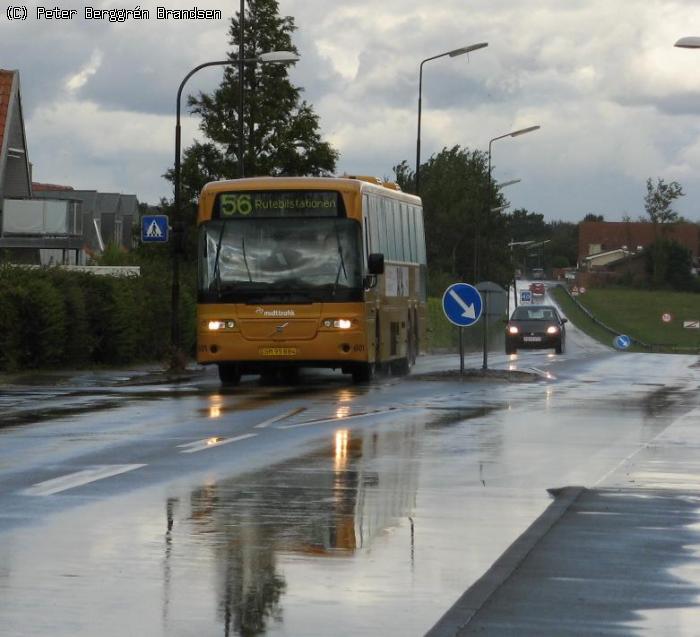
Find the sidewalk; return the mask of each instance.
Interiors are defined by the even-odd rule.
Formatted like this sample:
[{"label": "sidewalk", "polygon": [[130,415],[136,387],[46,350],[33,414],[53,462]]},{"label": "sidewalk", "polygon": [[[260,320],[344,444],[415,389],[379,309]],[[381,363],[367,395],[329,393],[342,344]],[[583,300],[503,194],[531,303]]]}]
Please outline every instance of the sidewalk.
[{"label": "sidewalk", "polygon": [[0,427],[37,422],[51,418],[64,417],[96,409],[103,409],[120,404],[126,398],[147,397],[155,392],[160,396],[164,386],[171,386],[180,393],[182,388],[204,377],[204,368],[191,366],[183,372],[172,374],[157,364],[138,366],[130,369],[66,370],[32,371],[0,375]]},{"label": "sidewalk", "polygon": [[589,489],[572,487],[553,492],[555,499],[548,509],[458,601],[428,633],[431,637],[477,635],[612,635],[645,634],[678,636],[700,634],[700,507],[700,408],[689,412],[623,462],[604,478],[602,486]]}]

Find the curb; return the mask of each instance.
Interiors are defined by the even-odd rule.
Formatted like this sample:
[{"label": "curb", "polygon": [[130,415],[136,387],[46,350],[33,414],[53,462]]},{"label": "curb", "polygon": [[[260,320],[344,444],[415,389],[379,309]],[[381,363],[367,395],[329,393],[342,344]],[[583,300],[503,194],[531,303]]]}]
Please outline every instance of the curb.
[{"label": "curb", "polygon": [[458,637],[466,633],[469,624],[479,611],[497,591],[510,577],[535,547],[561,518],[586,489],[578,486],[571,486],[547,490],[555,499],[547,508],[510,546],[496,561],[485,574],[468,589],[463,594],[432,628],[426,633],[426,637]]}]

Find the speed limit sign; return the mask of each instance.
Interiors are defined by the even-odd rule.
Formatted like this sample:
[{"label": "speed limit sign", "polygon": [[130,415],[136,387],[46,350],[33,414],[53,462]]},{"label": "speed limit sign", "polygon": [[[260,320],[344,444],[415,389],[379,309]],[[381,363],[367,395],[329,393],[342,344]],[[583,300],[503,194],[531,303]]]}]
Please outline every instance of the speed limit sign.
[{"label": "speed limit sign", "polygon": [[669,313],[664,313],[661,318],[664,323],[670,323],[672,320],[672,315]]}]

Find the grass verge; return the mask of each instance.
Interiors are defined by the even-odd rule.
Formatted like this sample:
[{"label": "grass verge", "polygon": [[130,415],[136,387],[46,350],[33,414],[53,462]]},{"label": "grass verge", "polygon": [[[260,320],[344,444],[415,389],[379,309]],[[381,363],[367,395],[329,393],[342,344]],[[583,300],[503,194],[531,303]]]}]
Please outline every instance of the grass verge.
[{"label": "grass verge", "polygon": [[579,329],[589,336],[605,345],[611,346],[614,336],[596,323],[577,306],[561,287],[550,288],[549,292],[562,309],[567,318]]},{"label": "grass verge", "polygon": [[[652,345],[654,350],[658,351],[700,353],[700,330],[683,328],[683,321],[700,320],[700,294],[655,290],[644,290],[621,288],[591,289],[577,299],[600,320],[614,329]],[[666,324],[662,319],[664,313],[669,313],[673,319]]]}]

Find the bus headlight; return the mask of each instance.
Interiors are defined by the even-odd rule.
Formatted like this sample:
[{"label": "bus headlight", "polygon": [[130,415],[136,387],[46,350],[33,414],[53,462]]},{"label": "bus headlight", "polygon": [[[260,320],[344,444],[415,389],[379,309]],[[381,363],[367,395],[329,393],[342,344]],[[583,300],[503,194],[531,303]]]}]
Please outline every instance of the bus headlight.
[{"label": "bus headlight", "polygon": [[235,321],[231,319],[220,319],[218,320],[212,320],[208,321],[207,325],[208,331],[217,331],[230,330],[235,329],[236,325]]},{"label": "bus headlight", "polygon": [[352,320],[348,319],[323,319],[323,326],[328,329],[333,328],[344,330],[350,329],[352,326]]}]

